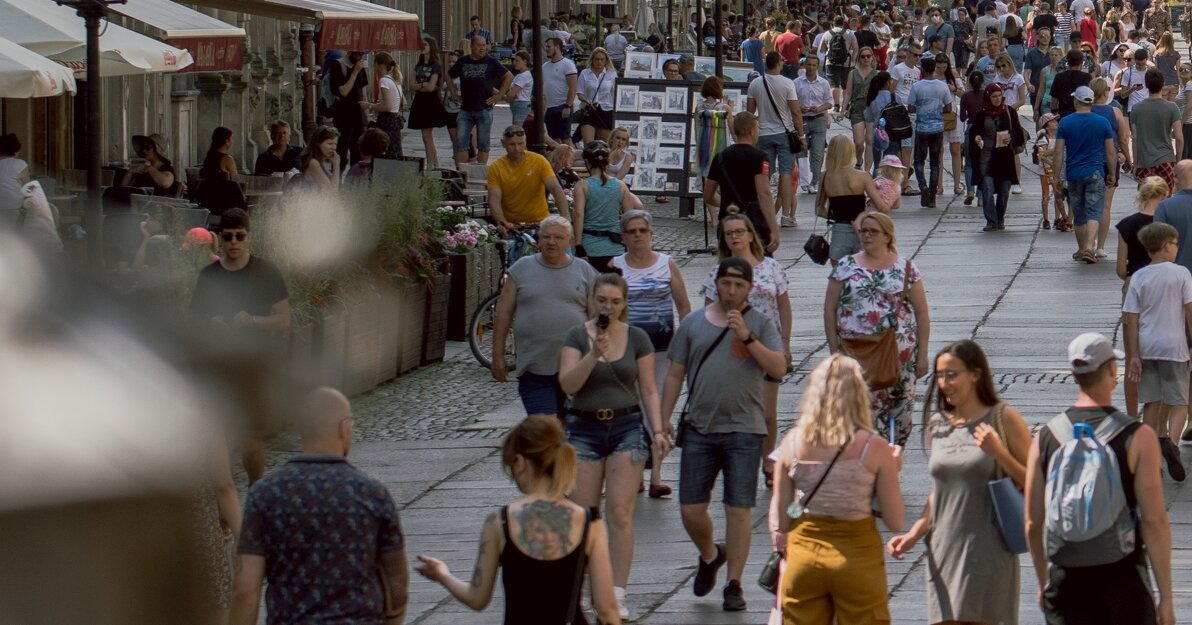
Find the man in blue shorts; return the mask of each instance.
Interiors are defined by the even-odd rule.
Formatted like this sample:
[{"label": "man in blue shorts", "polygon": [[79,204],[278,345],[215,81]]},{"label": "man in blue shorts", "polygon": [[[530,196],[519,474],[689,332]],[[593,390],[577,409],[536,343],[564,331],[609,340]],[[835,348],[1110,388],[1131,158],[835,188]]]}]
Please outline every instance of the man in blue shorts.
[{"label": "man in blue shorts", "polygon": [[489,152],[493,107],[497,101],[503,101],[512,81],[512,74],[487,52],[487,44],[481,36],[471,38],[469,56],[460,58],[449,70],[449,77],[461,79],[458,90],[452,80],[447,81],[452,100],[460,105],[457,121],[457,139],[455,147],[456,163],[469,163],[468,155],[473,127],[477,132],[477,163],[486,164]]},{"label": "man in blue shorts", "polygon": [[1066,188],[1075,226],[1078,249],[1072,256],[1073,260],[1094,264],[1098,260],[1095,254],[1096,237],[1104,205],[1106,184],[1116,183],[1118,168],[1112,128],[1104,118],[1091,112],[1094,96],[1092,89],[1081,85],[1072,94],[1076,113],[1062,117],[1058,128],[1053,167],[1062,189]]}]

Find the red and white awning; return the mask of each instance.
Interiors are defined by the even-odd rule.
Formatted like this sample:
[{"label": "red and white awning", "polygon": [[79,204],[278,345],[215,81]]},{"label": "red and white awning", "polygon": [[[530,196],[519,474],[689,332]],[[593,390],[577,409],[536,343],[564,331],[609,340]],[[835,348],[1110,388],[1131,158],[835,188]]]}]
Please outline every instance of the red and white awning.
[{"label": "red and white awning", "polygon": [[218,71],[235,71],[241,68],[246,36],[245,30],[169,0],[126,0],[125,4],[115,4],[108,7],[109,11],[125,18],[124,24],[132,29],[167,43],[172,46],[189,51],[194,63],[181,71],[189,72]]},{"label": "red and white awning", "polygon": [[421,32],[416,14],[396,10],[361,0],[190,0],[192,4],[301,22],[321,25],[319,46],[324,49],[361,50],[365,51],[398,50],[414,51],[421,49]]}]

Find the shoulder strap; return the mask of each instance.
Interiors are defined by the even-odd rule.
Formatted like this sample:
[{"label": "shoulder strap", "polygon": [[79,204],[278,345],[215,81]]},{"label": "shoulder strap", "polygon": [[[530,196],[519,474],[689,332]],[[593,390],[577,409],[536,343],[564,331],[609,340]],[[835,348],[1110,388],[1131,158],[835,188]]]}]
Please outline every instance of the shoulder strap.
[{"label": "shoulder strap", "polygon": [[1073,425],[1066,412],[1061,412],[1047,422],[1047,428],[1049,429],[1059,445],[1062,446],[1073,439]]},{"label": "shoulder strap", "polygon": [[590,526],[594,519],[592,508],[585,508],[585,521],[577,556],[577,566],[567,611],[566,625],[571,625],[575,622],[586,563],[586,552]]},{"label": "shoulder strap", "polygon": [[681,419],[684,418],[689,407],[695,388],[695,383],[702,368],[702,366],[723,340],[728,333],[730,328],[726,325],[709,348],[703,355],[697,365],[692,374],[688,384],[688,394],[681,415]]},{"label": "shoulder strap", "polygon": [[[1000,402],[993,408],[993,427],[1004,445],[1008,451],[1009,447],[1005,434],[1002,419],[1003,412],[1005,403]],[[1002,479],[1005,475],[1000,465],[994,458],[995,468],[995,475],[996,479]]]},{"label": "shoulder strap", "polygon": [[1107,445],[1120,432],[1133,421],[1124,415],[1118,412],[1109,412],[1107,417],[1095,430],[1095,436],[1103,445]]},{"label": "shoulder strap", "polygon": [[759,78],[762,82],[766,92],[769,101],[779,119],[780,122],[785,132],[786,128],[785,123],[782,116],[781,111],[778,107],[773,97],[768,84],[767,74],[762,74]]},{"label": "shoulder strap", "polygon": [[809,504],[824,482],[834,466],[850,443],[844,443],[834,456],[823,474],[809,493],[804,498],[802,502],[804,508]]},{"label": "shoulder strap", "polygon": [[500,519],[505,541],[508,544],[511,540],[508,525],[508,506],[501,506],[500,515]]}]

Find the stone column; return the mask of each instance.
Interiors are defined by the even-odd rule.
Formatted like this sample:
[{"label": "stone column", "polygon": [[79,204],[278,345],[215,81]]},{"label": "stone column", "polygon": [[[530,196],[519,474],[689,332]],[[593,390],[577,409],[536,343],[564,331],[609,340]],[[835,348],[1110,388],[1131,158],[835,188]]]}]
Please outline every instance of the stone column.
[{"label": "stone column", "polygon": [[315,62],[314,28],[309,25],[303,25],[299,31],[299,36],[301,59],[301,65],[306,68],[303,79],[302,90],[302,130],[303,144],[305,145],[307,138],[312,135],[317,126],[316,113],[316,99],[318,95],[318,85]]},{"label": "stone column", "polygon": [[198,103],[201,92],[196,90],[176,90],[171,95],[171,121],[170,132],[174,139],[174,153],[176,158],[175,165],[177,175],[184,176],[185,168],[196,166],[195,156],[196,150]]},{"label": "stone column", "polygon": [[277,95],[278,99],[275,117],[287,121],[293,130],[291,134],[291,145],[305,145],[305,135],[302,131],[300,103],[302,96],[302,76],[296,69],[300,57],[298,27],[297,23],[277,21],[279,35],[277,67],[276,66],[278,84]]},{"label": "stone column", "polygon": [[235,158],[237,164],[243,169],[247,158],[255,158],[255,150],[252,146],[252,139],[249,134],[249,126],[248,122],[249,112],[248,96],[247,89],[250,83],[245,78],[244,72],[230,72],[225,74],[225,78],[228,88],[224,98],[225,106],[224,125],[233,131],[233,143],[231,155]]},{"label": "stone column", "polygon": [[212,72],[205,72],[195,76],[197,88],[199,92],[197,108],[197,127],[195,137],[195,145],[191,146],[193,158],[191,162],[196,163],[201,163],[205,155],[212,132],[216,127],[226,125],[224,118],[227,111],[224,107],[224,94],[228,89],[227,74]]}]

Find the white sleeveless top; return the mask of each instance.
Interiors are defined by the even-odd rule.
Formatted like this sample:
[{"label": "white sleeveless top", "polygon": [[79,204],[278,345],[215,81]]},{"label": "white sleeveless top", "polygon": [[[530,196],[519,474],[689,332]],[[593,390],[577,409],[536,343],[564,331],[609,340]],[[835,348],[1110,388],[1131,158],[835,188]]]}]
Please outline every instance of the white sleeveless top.
[{"label": "white sleeveless top", "polygon": [[624,254],[611,258],[611,264],[620,270],[629,287],[629,295],[628,324],[636,326],[661,325],[673,329],[675,313],[671,289],[670,255],[659,253],[657,261],[648,268],[634,268],[629,266]]},{"label": "white sleeveless top", "polygon": [[18,176],[29,166],[24,160],[14,157],[0,159],[0,210],[15,210],[21,207],[24,199],[22,192],[22,184]]}]

